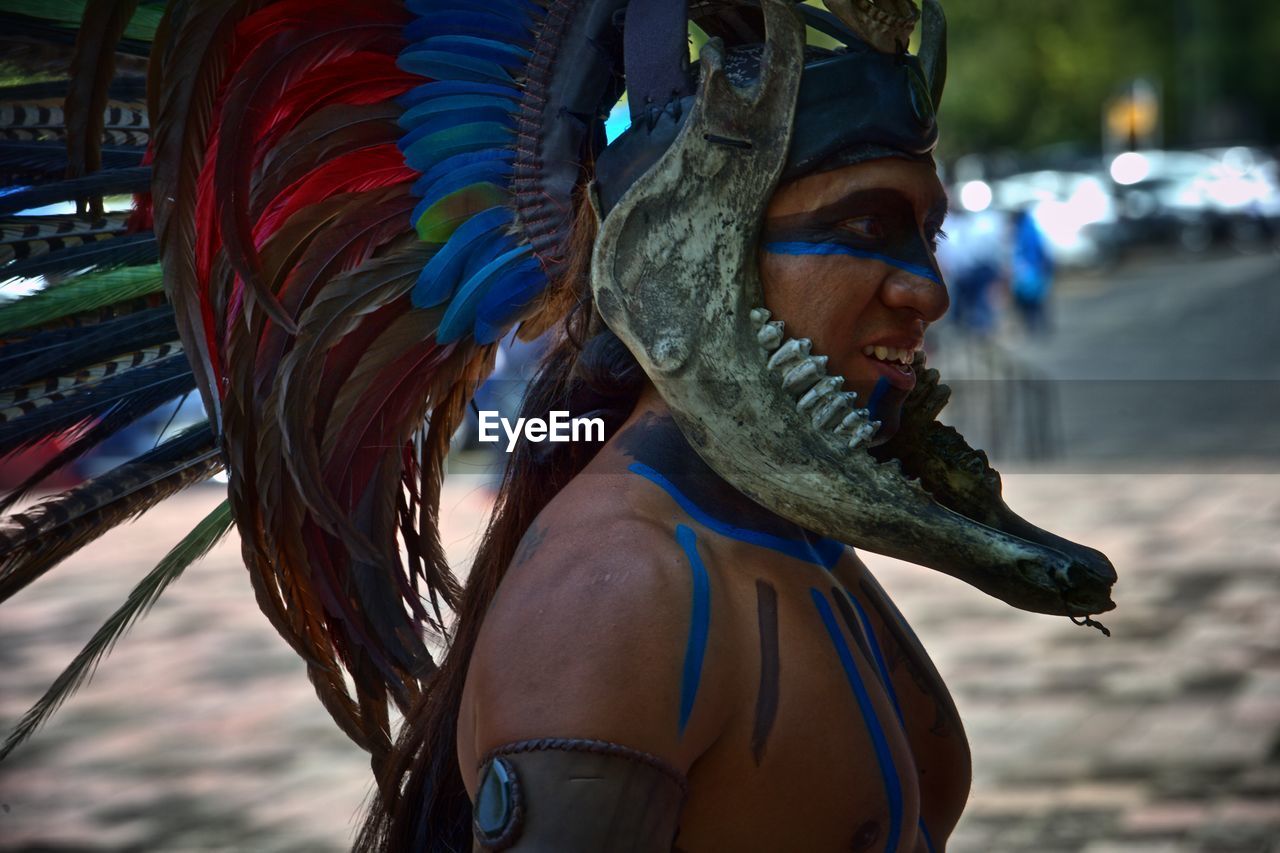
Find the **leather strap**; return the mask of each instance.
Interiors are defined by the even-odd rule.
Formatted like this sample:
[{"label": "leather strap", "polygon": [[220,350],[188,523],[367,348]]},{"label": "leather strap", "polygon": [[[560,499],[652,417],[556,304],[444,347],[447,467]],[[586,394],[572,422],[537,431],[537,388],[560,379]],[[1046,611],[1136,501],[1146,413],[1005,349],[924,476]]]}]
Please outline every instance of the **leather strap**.
[{"label": "leather strap", "polygon": [[653,755],[605,741],[573,739],[541,739],[507,744],[484,756],[474,810],[475,851],[515,850],[527,853],[669,853],[675,840],[681,807],[688,787],[680,772]]}]

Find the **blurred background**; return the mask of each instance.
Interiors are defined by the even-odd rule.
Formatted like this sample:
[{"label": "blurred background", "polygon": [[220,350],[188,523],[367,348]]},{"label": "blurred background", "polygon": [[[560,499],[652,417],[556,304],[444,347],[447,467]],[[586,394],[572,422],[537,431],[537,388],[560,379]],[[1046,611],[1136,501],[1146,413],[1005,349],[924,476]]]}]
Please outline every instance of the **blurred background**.
[{"label": "blurred background", "polygon": [[[975,775],[970,805],[948,849],[955,851],[1241,851],[1280,850],[1280,172],[1280,3],[1275,0],[950,0],[951,52],[939,157],[954,209],[940,253],[954,303],[949,318],[930,332],[929,357],[956,391],[944,417],[1003,470],[1007,499],[1023,516],[1106,551],[1120,571],[1116,612],[1102,616],[1112,638],[1064,620],[1016,612],[947,577],[871,555],[868,560],[919,634],[956,697],[972,743]],[[369,783],[368,761],[339,734],[313,696],[301,665],[258,613],[233,536],[175,585],[53,722],[0,767],[0,850],[336,850],[348,847]],[[222,498],[213,482],[183,495],[82,553],[0,609],[0,728],[15,722],[139,579],[186,529]],[[480,448],[464,431],[445,487],[443,526],[455,564],[464,568],[483,527],[504,454]],[[190,401],[61,475],[67,486],[155,444],[158,435],[199,419],[198,403]],[[480,406],[512,412],[540,351],[536,345],[509,349]],[[44,448],[0,466],[0,479],[13,483],[57,448]],[[0,299],[44,283],[20,279],[0,288]]]}]

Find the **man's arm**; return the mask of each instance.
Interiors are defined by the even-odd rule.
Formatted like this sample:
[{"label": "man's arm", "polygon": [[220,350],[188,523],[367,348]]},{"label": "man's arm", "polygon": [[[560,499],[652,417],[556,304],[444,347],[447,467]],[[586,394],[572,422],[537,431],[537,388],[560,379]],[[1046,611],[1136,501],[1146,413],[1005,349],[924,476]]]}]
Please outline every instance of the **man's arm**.
[{"label": "man's arm", "polygon": [[675,839],[688,769],[725,726],[728,684],[722,668],[703,665],[691,688],[689,658],[707,624],[697,625],[711,592],[711,576],[669,528],[644,522],[620,521],[589,532],[560,524],[529,534],[538,543],[515,560],[486,618],[470,667],[459,726],[459,757],[474,805],[476,850],[560,851],[669,851]]}]

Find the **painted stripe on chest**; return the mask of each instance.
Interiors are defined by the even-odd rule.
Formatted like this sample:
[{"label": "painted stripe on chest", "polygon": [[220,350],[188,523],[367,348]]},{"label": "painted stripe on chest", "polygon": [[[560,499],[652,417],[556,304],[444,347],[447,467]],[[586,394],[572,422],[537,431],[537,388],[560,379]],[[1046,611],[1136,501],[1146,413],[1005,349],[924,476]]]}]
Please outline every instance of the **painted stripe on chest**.
[{"label": "painted stripe on chest", "polygon": [[904,805],[902,786],[884,730],[875,711],[871,698],[860,676],[852,652],[841,631],[835,615],[824,594],[816,588],[809,591],[834,647],[870,735],[889,806],[889,820],[888,837],[885,850],[890,853],[898,849]]},{"label": "painted stripe on chest", "polygon": [[752,737],[752,752],[755,763],[759,767],[763,758],[768,739],[777,716],[779,700],[780,658],[778,633],[777,593],[774,587],[766,581],[758,579],[756,583],[761,657],[760,678]]},{"label": "painted stripe on chest", "polygon": [[712,516],[689,498],[661,473],[642,462],[634,462],[627,467],[629,471],[643,477],[661,488],[694,520],[703,526],[728,538],[776,551],[799,560],[817,565],[829,570],[835,566],[844,552],[845,545],[830,539],[822,539],[813,544],[803,541],[790,539],[735,525]]},{"label": "painted stripe on chest", "polygon": [[696,536],[691,528],[679,524],[676,529],[676,538],[688,560],[692,576],[692,594],[691,619],[682,671],[679,731],[682,737],[692,711],[700,684],[709,630],[710,608],[710,579],[697,549]]}]

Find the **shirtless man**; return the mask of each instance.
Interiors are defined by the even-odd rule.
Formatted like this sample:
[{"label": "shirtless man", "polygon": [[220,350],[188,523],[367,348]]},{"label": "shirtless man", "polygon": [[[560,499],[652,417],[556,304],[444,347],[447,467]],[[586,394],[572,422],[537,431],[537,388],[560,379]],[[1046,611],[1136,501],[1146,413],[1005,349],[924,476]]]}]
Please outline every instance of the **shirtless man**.
[{"label": "shirtless man", "polygon": [[[458,757],[480,826],[489,815],[500,834],[504,773],[521,778],[522,850],[648,850],[717,851],[942,850],[959,817],[969,790],[970,762],[962,725],[944,685],[910,628],[852,549],[810,533],[746,499],[715,474],[686,443],[661,397],[650,386],[625,424],[586,468],[547,506],[528,530],[484,622],[470,665],[458,726]],[[948,308],[946,290],[929,270],[946,198],[931,167],[884,158],[803,178],[780,187],[769,206],[761,264],[769,309],[831,358],[830,372],[845,377],[844,387],[874,401],[883,439],[891,435],[913,377],[890,357],[921,348],[926,327]],[[805,237],[855,249],[857,254],[788,251]],[[562,740],[564,749],[547,748],[547,738]]]}]

